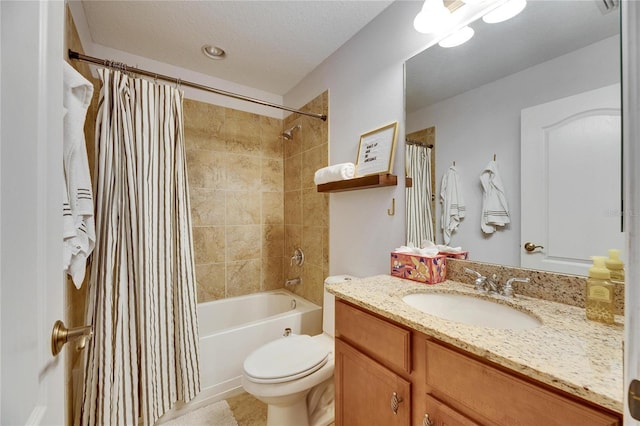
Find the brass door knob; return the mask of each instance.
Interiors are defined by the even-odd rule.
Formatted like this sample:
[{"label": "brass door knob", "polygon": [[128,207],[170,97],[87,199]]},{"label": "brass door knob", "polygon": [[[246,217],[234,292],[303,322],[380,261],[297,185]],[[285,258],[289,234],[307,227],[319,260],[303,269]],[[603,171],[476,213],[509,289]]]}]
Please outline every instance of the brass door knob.
[{"label": "brass door knob", "polygon": [[544,247],[531,242],[526,242],[523,247],[528,252],[532,252],[537,248],[543,249]]}]

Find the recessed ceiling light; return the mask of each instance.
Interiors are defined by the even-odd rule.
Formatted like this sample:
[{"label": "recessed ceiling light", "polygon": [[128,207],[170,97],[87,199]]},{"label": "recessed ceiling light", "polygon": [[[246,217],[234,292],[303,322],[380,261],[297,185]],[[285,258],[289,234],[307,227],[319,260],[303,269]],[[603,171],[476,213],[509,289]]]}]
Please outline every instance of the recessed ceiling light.
[{"label": "recessed ceiling light", "polygon": [[224,59],[226,56],[226,52],[221,48],[216,46],[210,45],[205,45],[203,46],[202,47],[202,51],[204,55],[211,59],[220,60],[220,59]]}]

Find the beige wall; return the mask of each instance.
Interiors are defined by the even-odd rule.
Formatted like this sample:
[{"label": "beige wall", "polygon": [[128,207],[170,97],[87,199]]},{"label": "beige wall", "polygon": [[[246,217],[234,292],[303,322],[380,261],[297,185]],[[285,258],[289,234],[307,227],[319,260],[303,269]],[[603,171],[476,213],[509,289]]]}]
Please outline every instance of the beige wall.
[{"label": "beige wall", "polygon": [[[285,119],[285,124],[280,120],[191,100],[184,101],[185,140],[188,167],[198,294],[198,302],[214,300],[283,287],[287,278],[302,277],[303,283],[290,289],[317,303],[322,304],[322,284],[328,269],[327,241],[328,237],[328,199],[326,194],[317,194],[312,175],[317,168],[327,165],[327,122],[294,114]],[[327,92],[302,108],[315,112],[327,110]],[[307,257],[303,268],[289,266],[295,247],[302,247]],[[294,132],[294,140],[283,140],[282,130],[301,123],[302,129]]]},{"label": "beige wall", "polygon": [[[285,278],[302,278],[302,284],[289,289],[322,306],[324,277],[328,276],[329,242],[329,207],[329,195],[325,193],[318,193],[313,181],[315,170],[328,165],[328,122],[313,118],[294,114],[284,119],[284,128],[288,129],[300,123],[301,129],[293,131],[293,140],[284,140],[284,152],[285,174],[284,184],[285,258]],[[325,92],[301,108],[306,111],[328,114],[328,92]],[[290,261],[296,247],[301,247],[306,256],[303,267],[291,266]]]},{"label": "beige wall", "polygon": [[282,120],[276,119],[187,99],[184,104],[185,141],[191,205],[195,261],[199,302],[209,301],[283,287],[283,252],[284,242],[283,189],[284,170],[282,154]]}]

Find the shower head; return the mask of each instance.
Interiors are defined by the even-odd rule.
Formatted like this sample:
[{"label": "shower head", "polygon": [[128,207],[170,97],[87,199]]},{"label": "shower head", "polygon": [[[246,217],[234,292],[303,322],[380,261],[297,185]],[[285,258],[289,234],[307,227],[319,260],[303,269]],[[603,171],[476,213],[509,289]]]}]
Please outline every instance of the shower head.
[{"label": "shower head", "polygon": [[293,138],[293,131],[297,129],[301,129],[301,125],[299,124],[295,126],[284,131],[282,134],[283,137],[288,140],[292,140]]}]

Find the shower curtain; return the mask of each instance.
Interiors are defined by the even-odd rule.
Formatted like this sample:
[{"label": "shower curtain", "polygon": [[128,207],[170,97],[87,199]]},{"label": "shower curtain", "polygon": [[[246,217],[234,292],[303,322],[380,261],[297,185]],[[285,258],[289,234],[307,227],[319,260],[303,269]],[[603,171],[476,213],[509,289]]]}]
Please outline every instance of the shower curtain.
[{"label": "shower curtain", "polygon": [[96,246],[93,256],[88,298],[87,323],[93,325],[94,334],[87,346],[85,357],[85,383],[80,418],[82,425],[137,425],[140,418],[143,425],[152,425],[179,400],[190,401],[199,391],[198,332],[191,224],[183,139],[182,94],[177,88],[131,77],[119,71],[101,69],[99,73],[102,84],[96,128],[96,158],[94,184],[96,197]]},{"label": "shower curtain", "polygon": [[406,189],[406,244],[412,243],[416,246],[420,246],[423,240],[427,240],[435,243],[433,230],[431,201],[432,197],[431,186],[431,148],[422,145],[414,144],[406,144],[405,151],[405,160],[407,176],[412,177],[412,186]]}]

